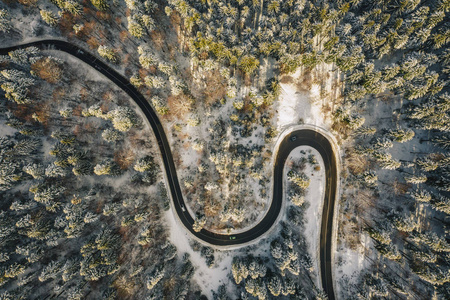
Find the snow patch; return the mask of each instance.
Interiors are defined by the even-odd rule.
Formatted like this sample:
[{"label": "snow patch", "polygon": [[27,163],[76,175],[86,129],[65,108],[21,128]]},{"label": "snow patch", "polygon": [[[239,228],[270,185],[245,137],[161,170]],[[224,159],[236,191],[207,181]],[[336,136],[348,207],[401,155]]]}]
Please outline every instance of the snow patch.
[{"label": "snow patch", "polygon": [[179,258],[185,253],[190,253],[190,260],[195,268],[195,273],[193,278],[199,286],[202,291],[207,297],[209,299],[213,299],[212,291],[217,291],[220,285],[224,284],[227,286],[233,284],[228,276],[231,271],[232,259],[235,254],[234,251],[215,251],[214,254],[216,263],[213,268],[209,268],[206,264],[205,258],[201,256],[199,252],[194,251],[190,245],[191,239],[186,231],[175,219],[174,212],[170,210],[165,213],[165,218],[169,226],[169,239],[177,248]]}]

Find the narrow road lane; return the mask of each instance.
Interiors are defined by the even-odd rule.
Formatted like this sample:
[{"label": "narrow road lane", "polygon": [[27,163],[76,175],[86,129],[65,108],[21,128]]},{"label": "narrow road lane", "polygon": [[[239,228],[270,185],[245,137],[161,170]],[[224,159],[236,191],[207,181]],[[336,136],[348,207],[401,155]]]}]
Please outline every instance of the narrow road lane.
[{"label": "narrow road lane", "polygon": [[[178,179],[169,144],[162,125],[156,113],[140,92],[124,77],[93,55],[83,49],[68,42],[57,40],[41,40],[7,48],[0,49],[0,55],[6,55],[13,50],[34,46],[42,50],[57,50],[65,52],[74,56],[93,67],[117,85],[131,97],[144,113],[153,130],[160,149],[170,191],[176,213],[188,231],[198,238],[210,244],[220,246],[237,245],[253,241],[272,228],[281,210],[283,195],[283,170],[286,159],[294,148],[305,145],[315,148],[323,158],[326,176],[326,185],[321,227],[320,242],[320,254],[321,276],[323,288],[328,295],[329,299],[335,299],[334,294],[332,276],[332,228],[337,186],[337,172],[336,159],[330,140],[317,131],[309,129],[303,129],[295,131],[285,136],[278,149],[273,172],[273,196],[271,204],[265,216],[258,224],[246,231],[238,234],[232,235],[219,234],[203,229],[199,232],[195,232],[192,228],[194,220],[187,210],[183,209],[185,205]],[[296,137],[292,142],[292,135]],[[235,239],[230,239],[231,235]]]}]

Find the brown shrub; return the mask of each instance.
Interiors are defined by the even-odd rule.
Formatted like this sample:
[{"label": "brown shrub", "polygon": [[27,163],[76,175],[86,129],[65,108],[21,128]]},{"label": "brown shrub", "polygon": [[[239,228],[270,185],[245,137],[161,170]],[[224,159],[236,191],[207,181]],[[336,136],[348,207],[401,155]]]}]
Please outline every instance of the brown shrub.
[{"label": "brown shrub", "polygon": [[35,5],[37,2],[37,0],[18,0],[19,3],[26,6],[35,6]]},{"label": "brown shrub", "polygon": [[100,44],[98,40],[93,36],[91,36],[87,41],[88,46],[89,44],[90,49],[96,50],[98,48]]},{"label": "brown shrub", "polygon": [[62,75],[62,70],[60,66],[57,62],[52,59],[48,57],[39,60],[32,65],[31,68],[40,78],[50,83],[57,83],[61,77]]},{"label": "brown shrub", "polygon": [[129,33],[128,30],[124,30],[119,33],[119,37],[121,42],[125,42],[129,37]]},{"label": "brown shrub", "polygon": [[297,90],[298,91],[309,91],[311,87],[312,83],[312,75],[310,71],[305,71],[302,75],[298,80],[296,84]]},{"label": "brown shrub", "polygon": [[185,94],[181,94],[177,96],[169,96],[167,101],[168,101],[169,112],[173,115],[171,116],[176,116],[177,118],[182,119],[186,118],[186,116],[191,110],[194,103],[194,99]]},{"label": "brown shrub", "polygon": [[127,170],[135,160],[135,154],[132,150],[128,148],[129,149],[121,149],[115,152],[114,155],[114,160],[122,170]]},{"label": "brown shrub", "polygon": [[356,176],[364,172],[368,163],[367,158],[361,155],[359,155],[355,153],[351,150],[349,150],[345,159],[346,162],[349,170],[351,174]]},{"label": "brown shrub", "polygon": [[225,79],[220,75],[219,71],[215,70],[217,71],[211,72],[206,76],[207,86],[203,93],[205,97],[205,101],[208,105],[218,100],[220,100],[225,97],[227,84],[226,83]]},{"label": "brown shrub", "polygon": [[288,75],[286,75],[282,77],[280,81],[280,83],[287,84],[293,83],[294,81],[293,77]]}]

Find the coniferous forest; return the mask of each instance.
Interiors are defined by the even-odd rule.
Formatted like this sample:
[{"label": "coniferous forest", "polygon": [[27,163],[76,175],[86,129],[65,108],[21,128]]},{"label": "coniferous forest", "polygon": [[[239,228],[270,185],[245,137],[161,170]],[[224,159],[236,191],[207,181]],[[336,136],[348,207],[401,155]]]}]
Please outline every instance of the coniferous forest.
[{"label": "coniferous forest", "polygon": [[[337,162],[338,182],[333,220],[331,272],[334,294],[324,289],[319,252],[327,169],[318,151],[304,146],[295,148],[283,163],[283,205],[275,226],[253,242],[225,248],[201,241],[186,229],[177,215],[158,139],[140,106],[97,68],[53,47],[25,47],[0,54],[0,299],[424,299],[450,299],[450,98],[449,89],[450,57],[450,0],[105,0],[1,0],[0,5],[0,49],[41,40],[62,40],[79,47],[126,78],[156,112],[169,143],[184,203],[181,209],[194,217],[193,232],[209,231],[229,235],[229,241],[262,221],[273,200],[274,167],[281,141],[294,129],[312,126],[332,137]],[[292,134],[288,142],[294,143],[297,136]]]}]

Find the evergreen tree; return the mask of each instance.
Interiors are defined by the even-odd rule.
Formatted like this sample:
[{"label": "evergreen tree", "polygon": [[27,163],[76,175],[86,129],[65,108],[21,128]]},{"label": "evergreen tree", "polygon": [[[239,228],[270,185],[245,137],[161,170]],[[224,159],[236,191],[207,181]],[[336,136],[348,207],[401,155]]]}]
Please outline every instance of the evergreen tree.
[{"label": "evergreen tree", "polygon": [[166,115],[169,111],[169,109],[164,104],[161,98],[157,96],[153,96],[151,100],[152,104],[157,112],[161,115]]},{"label": "evergreen tree", "polygon": [[0,9],[0,32],[5,32],[7,33],[13,28],[10,19],[9,12],[5,9]]},{"label": "evergreen tree", "polygon": [[87,109],[83,109],[82,111],[82,115],[85,117],[89,117],[94,116],[100,118],[104,118],[104,116],[103,112],[98,104],[94,104]]},{"label": "evergreen tree", "polygon": [[293,182],[299,187],[303,189],[305,189],[309,186],[310,182],[310,179],[303,173],[298,173],[298,172],[294,170],[290,170],[287,175],[288,176],[288,180]]},{"label": "evergreen tree", "polygon": [[156,268],[154,272],[150,275],[148,277],[146,282],[146,286],[148,290],[152,290],[164,277],[165,272],[164,268],[158,267],[160,268]]},{"label": "evergreen tree", "polygon": [[3,270],[3,276],[7,278],[14,278],[24,273],[26,269],[26,266],[22,264],[16,262],[12,264],[11,264]]},{"label": "evergreen tree", "polygon": [[414,184],[418,184],[423,183],[427,181],[427,177],[425,175],[421,175],[415,176],[417,175],[413,175],[411,176],[406,176],[405,179],[406,182]]},{"label": "evergreen tree", "polygon": [[57,17],[52,11],[44,10],[40,10],[40,14],[42,18],[48,25],[52,26],[56,26],[58,22],[58,18]]},{"label": "evergreen tree", "polygon": [[424,171],[428,172],[436,170],[439,166],[439,162],[435,160],[434,160],[429,156],[424,158],[418,159],[416,160],[416,164]]},{"label": "evergreen tree", "polygon": [[120,174],[120,170],[118,166],[113,161],[109,159],[106,159],[101,162],[94,167],[94,173],[97,175],[111,175],[116,176]]},{"label": "evergreen tree", "polygon": [[149,75],[144,78],[145,85],[151,88],[158,89],[162,88],[165,86],[166,82],[162,77],[158,76],[153,76]]},{"label": "evergreen tree", "polygon": [[433,143],[442,148],[447,150],[450,149],[450,135],[446,135],[442,134],[443,135],[433,138],[432,141]]},{"label": "evergreen tree", "polygon": [[107,0],[91,0],[91,2],[98,10],[102,11],[106,11],[109,7]]},{"label": "evergreen tree", "polygon": [[44,169],[42,165],[36,164],[29,164],[23,168],[24,172],[25,172],[30,175],[35,179],[39,179],[43,178],[44,174]]},{"label": "evergreen tree", "polygon": [[444,196],[440,196],[435,199],[433,199],[432,204],[433,208],[437,210],[445,213],[449,215],[450,215],[450,199]]},{"label": "evergreen tree", "polygon": [[114,110],[109,112],[108,111],[107,118],[112,121],[114,128],[122,132],[126,132],[130,130],[130,129],[139,125],[140,124],[139,120],[134,112],[134,111],[127,107],[119,107]]},{"label": "evergreen tree", "polygon": [[143,172],[152,170],[155,166],[154,160],[152,156],[148,155],[144,157],[139,159],[136,163],[134,167],[135,170],[139,172]]},{"label": "evergreen tree", "polygon": [[401,129],[397,129],[395,130],[390,130],[389,132],[389,136],[395,141],[401,143],[403,143],[410,140],[414,137],[415,133],[411,129],[405,130]]},{"label": "evergreen tree", "polygon": [[196,218],[194,223],[193,226],[193,230],[197,232],[200,232],[203,228],[206,223],[207,219],[203,217],[199,217],[197,218]]},{"label": "evergreen tree", "polygon": [[417,201],[427,203],[425,202],[430,202],[430,201],[432,198],[431,194],[427,191],[423,189],[416,189],[410,193],[411,197],[412,197]]},{"label": "evergreen tree", "polygon": [[139,59],[140,64],[145,68],[148,69],[153,66],[157,65],[158,62],[156,58],[152,53],[151,50],[148,45],[142,45],[138,47]]},{"label": "evergreen tree", "polygon": [[122,134],[118,131],[113,129],[108,129],[110,128],[106,129],[102,132],[102,138],[106,141],[112,143],[117,141],[123,138]]},{"label": "evergreen tree", "polygon": [[295,205],[299,207],[303,205],[305,200],[304,198],[305,197],[298,194],[295,194],[290,197],[290,201]]},{"label": "evergreen tree", "polygon": [[52,261],[45,267],[44,267],[38,278],[40,282],[43,282],[49,279],[55,279],[57,275],[58,276],[61,271],[62,267],[61,263],[57,261]]},{"label": "evergreen tree", "polygon": [[97,50],[100,56],[101,56],[109,61],[113,63],[117,63],[118,61],[118,57],[115,50],[107,46],[101,45],[100,45]]},{"label": "evergreen tree", "polygon": [[79,3],[73,0],[68,0],[66,1],[61,1],[62,5],[59,7],[62,9],[69,12],[74,15],[77,16],[81,15],[83,11],[83,6]]},{"label": "evergreen tree", "polygon": [[275,275],[270,278],[267,286],[272,295],[276,297],[280,295],[282,287],[282,283],[280,277],[276,275]]},{"label": "evergreen tree", "polygon": [[259,66],[259,60],[250,55],[245,55],[239,59],[238,66],[245,74],[250,75],[256,71]]},{"label": "evergreen tree", "polygon": [[144,34],[144,27],[142,26],[140,21],[139,18],[134,15],[132,16],[128,16],[127,18],[128,26],[128,30],[131,35],[137,38],[142,38]]}]

